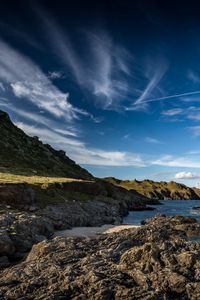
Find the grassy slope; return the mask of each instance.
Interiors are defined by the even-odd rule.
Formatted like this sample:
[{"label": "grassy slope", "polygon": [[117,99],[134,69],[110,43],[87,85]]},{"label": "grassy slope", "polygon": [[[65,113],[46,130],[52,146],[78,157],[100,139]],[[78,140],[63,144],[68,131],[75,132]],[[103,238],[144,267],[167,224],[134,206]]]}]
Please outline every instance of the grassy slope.
[{"label": "grassy slope", "polygon": [[38,176],[36,175],[34,176],[18,175],[10,173],[1,173],[0,171],[0,183],[27,183],[33,185],[45,185],[57,183],[76,182],[91,182],[88,180],[78,179],[74,178],[58,177],[54,177]]},{"label": "grassy slope", "polygon": [[88,180],[94,177],[86,170],[82,168],[73,161],[67,157],[63,151],[57,151],[53,149],[50,145],[44,144],[35,137],[30,137],[12,123],[8,115],[4,112],[0,110],[0,170],[1,172],[31,176],[36,174],[41,176],[66,177],[83,179]]},{"label": "grassy slope", "polygon": [[109,177],[104,179],[118,186],[124,187],[125,188],[129,190],[135,190],[139,193],[145,196],[152,198],[165,199],[169,198],[174,199],[199,199],[200,197],[200,190],[195,188],[190,188],[182,184],[177,183],[173,181],[167,182],[156,182],[149,180],[145,180],[141,181],[135,180],[132,181],[128,180],[119,180],[112,177]]}]

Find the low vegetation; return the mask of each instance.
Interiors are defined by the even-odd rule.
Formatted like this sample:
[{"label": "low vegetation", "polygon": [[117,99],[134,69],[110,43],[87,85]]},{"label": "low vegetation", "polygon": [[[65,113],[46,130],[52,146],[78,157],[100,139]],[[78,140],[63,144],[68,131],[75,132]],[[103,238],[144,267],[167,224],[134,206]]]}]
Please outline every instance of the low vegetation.
[{"label": "low vegetation", "polygon": [[82,181],[90,182],[82,179],[71,178],[59,177],[53,177],[39,176],[35,175],[35,176],[22,175],[18,175],[10,173],[4,173],[0,172],[0,183],[26,183],[34,185],[46,185],[54,183],[76,182],[84,182]]},{"label": "low vegetation", "polygon": [[186,185],[174,182],[174,181],[167,182],[161,181],[162,182],[157,182],[150,180],[145,180],[141,181],[135,180],[120,180],[113,177],[108,177],[104,179],[104,180],[127,189],[128,190],[134,190],[143,195],[147,197],[160,199],[200,199],[200,189],[187,187]]}]

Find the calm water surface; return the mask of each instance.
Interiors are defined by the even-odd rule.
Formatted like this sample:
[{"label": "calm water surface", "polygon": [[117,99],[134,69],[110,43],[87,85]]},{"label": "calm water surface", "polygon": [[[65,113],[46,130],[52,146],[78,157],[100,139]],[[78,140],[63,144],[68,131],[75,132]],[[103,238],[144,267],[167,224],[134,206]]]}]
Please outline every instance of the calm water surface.
[{"label": "calm water surface", "polygon": [[140,224],[142,220],[153,217],[158,213],[168,215],[168,216],[179,215],[193,217],[197,219],[200,223],[200,208],[198,212],[191,209],[194,207],[200,207],[200,200],[167,200],[163,201],[159,201],[163,204],[161,205],[151,206],[157,209],[153,211],[141,211],[129,212],[129,214],[124,218],[123,223],[126,224]]}]

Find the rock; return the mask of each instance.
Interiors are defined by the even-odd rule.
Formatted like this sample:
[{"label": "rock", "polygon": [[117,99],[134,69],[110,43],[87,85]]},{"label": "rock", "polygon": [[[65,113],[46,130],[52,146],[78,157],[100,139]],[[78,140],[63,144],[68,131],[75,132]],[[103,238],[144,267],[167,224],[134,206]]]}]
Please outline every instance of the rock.
[{"label": "rock", "polygon": [[[199,299],[200,291],[200,244],[187,240],[186,235],[189,226],[198,227],[200,224],[188,218],[158,216],[147,221],[147,224],[139,228],[130,229],[107,235],[101,235],[95,238],[84,238],[56,237],[52,239],[43,241],[33,246],[25,261],[0,271],[1,299],[94,299],[99,300],[106,299],[139,299],[143,300],[158,299]],[[175,227],[179,225],[183,227],[181,231]]]},{"label": "rock", "polygon": [[177,292],[175,293],[180,294],[184,292],[185,292],[186,285],[187,281],[185,277],[176,273],[172,273],[174,272],[170,273],[170,275],[168,279],[169,287],[172,292]]},{"label": "rock", "polygon": [[9,266],[10,264],[10,263],[7,256],[1,256],[0,259],[0,268],[4,268]]},{"label": "rock", "polygon": [[30,206],[29,209],[30,212],[36,211],[38,208],[35,206]]},{"label": "rock", "polygon": [[187,292],[187,295],[188,299],[192,300],[196,300],[200,299],[200,283],[198,283],[194,282],[196,283],[191,283],[187,284],[186,288]]},{"label": "rock", "polygon": [[8,255],[12,255],[14,253],[15,249],[14,244],[7,233],[5,232],[0,232],[0,257],[3,256]]},{"label": "rock", "polygon": [[0,186],[0,198],[1,204],[4,203],[10,207],[21,207],[21,208],[27,205],[31,205],[35,203],[35,193],[33,189],[27,184],[6,184]]},{"label": "rock", "polygon": [[197,257],[196,256],[194,253],[187,251],[183,252],[182,252],[178,255],[177,255],[176,259],[179,264],[184,268],[192,268],[192,267],[194,264]]},{"label": "rock", "polygon": [[32,245],[52,236],[54,232],[54,228],[52,222],[47,218],[28,213],[27,212],[19,213],[10,212],[0,216],[0,228],[2,228],[0,231],[0,257],[7,255],[8,259],[15,260],[23,258],[26,253],[31,250]]}]

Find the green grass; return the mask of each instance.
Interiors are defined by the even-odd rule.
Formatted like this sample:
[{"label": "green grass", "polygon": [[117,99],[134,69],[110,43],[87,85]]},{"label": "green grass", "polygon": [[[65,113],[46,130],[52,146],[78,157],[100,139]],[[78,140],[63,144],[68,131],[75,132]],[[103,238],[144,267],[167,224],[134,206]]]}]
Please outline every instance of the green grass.
[{"label": "green grass", "polygon": [[71,183],[76,182],[80,183],[93,182],[93,181],[77,179],[70,178],[56,177],[34,176],[17,175],[9,173],[0,173],[0,184],[19,184],[26,183],[30,185],[34,189],[36,196],[36,202],[39,207],[43,208],[47,205],[54,204],[65,203],[69,201],[86,201],[92,199],[91,195],[77,192],[75,191],[68,191],[66,185],[64,189],[62,184],[67,183]]},{"label": "green grass", "polygon": [[47,185],[55,183],[77,182],[91,182],[89,181],[88,181],[80,179],[69,178],[59,177],[53,177],[39,176],[35,175],[33,176],[22,175],[18,175],[10,173],[1,173],[0,171],[0,183],[27,183],[33,185]]}]

